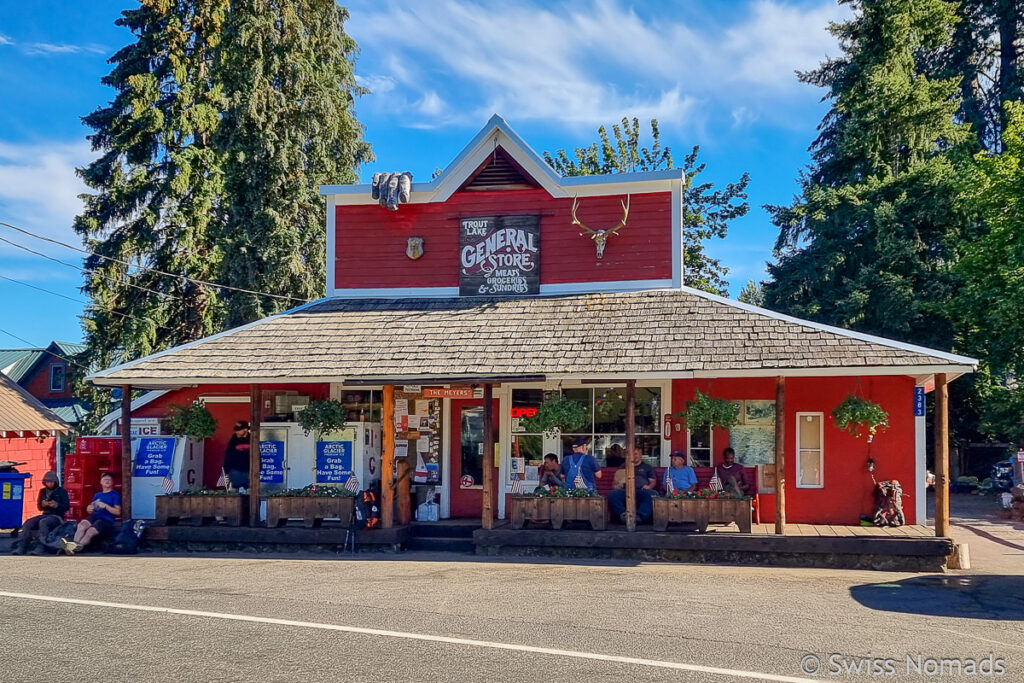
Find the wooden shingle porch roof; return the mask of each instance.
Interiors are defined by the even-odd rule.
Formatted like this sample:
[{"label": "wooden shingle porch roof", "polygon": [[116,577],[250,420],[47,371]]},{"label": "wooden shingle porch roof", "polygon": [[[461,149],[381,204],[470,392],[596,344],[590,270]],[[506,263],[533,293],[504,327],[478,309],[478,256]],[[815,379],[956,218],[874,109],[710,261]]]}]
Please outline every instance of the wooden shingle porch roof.
[{"label": "wooden shingle porch roof", "polygon": [[453,380],[460,377],[647,378],[800,375],[928,375],[941,372],[954,376],[975,370],[974,359],[804,321],[695,290],[680,289],[502,299],[474,298],[326,299],[95,374],[89,378],[94,384],[112,386],[168,387],[212,383],[246,383],[352,381],[391,377],[408,381]]},{"label": "wooden shingle porch roof", "polygon": [[26,434],[65,432],[70,430],[70,426],[33,396],[5,375],[0,374],[0,437]]}]

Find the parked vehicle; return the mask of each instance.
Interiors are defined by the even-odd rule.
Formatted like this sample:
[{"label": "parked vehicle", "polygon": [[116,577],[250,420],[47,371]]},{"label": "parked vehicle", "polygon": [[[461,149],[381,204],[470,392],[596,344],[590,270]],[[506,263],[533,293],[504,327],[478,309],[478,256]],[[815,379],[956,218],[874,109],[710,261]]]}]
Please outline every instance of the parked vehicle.
[{"label": "parked vehicle", "polygon": [[1008,490],[1014,486],[1014,464],[1012,459],[998,462],[993,465],[991,469],[991,484],[993,489],[1002,490]]}]

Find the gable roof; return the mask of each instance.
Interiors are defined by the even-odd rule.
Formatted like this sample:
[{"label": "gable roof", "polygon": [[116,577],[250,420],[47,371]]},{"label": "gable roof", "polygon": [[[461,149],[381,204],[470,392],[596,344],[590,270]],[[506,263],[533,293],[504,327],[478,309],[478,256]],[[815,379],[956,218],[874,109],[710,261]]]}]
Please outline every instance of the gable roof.
[{"label": "gable roof", "polygon": [[25,390],[3,374],[0,374],[0,436],[5,432],[37,432],[68,431],[71,427]]},{"label": "gable roof", "polygon": [[[499,147],[523,173],[555,198],[616,194],[667,191],[679,186],[684,177],[684,169],[676,168],[644,172],[562,177],[514,131],[501,116],[494,114],[481,130],[444,170],[439,176],[428,182],[413,182],[410,203],[444,202],[482,168]],[[371,198],[371,184],[351,184],[347,185],[324,185],[319,188],[320,194],[334,196],[335,203],[352,204],[376,204],[377,200]]]},{"label": "gable roof", "polygon": [[19,384],[31,376],[39,363],[51,354],[60,358],[68,359],[83,353],[86,349],[85,344],[68,342],[52,341],[46,348],[0,349],[0,371]]},{"label": "gable roof", "polygon": [[974,370],[977,360],[800,320],[691,289],[681,289],[503,299],[325,299],[229,331],[92,375],[94,384],[163,387],[208,383],[398,379],[442,382],[481,377],[542,377],[645,378],[801,375],[928,375],[939,371],[957,375]]}]

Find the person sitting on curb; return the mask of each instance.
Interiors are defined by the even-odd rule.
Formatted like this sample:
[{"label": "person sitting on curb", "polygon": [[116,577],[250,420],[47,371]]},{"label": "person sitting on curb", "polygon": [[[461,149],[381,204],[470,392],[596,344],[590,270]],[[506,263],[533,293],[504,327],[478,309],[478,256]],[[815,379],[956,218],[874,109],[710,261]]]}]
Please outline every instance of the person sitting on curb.
[{"label": "person sitting on curb", "polygon": [[692,467],[686,465],[686,453],[680,449],[672,452],[670,460],[671,467],[666,471],[666,493],[669,489],[668,483],[671,482],[671,487],[672,491],[687,492],[696,491],[698,486],[698,480]]},{"label": "person sitting on curb", "polygon": [[11,551],[16,555],[24,555],[30,551],[34,554],[44,554],[44,547],[34,542],[45,540],[51,531],[61,525],[65,514],[70,506],[69,498],[65,489],[59,485],[59,480],[56,472],[49,471],[42,478],[43,486],[40,490],[38,497],[37,506],[41,513],[25,521],[21,528],[20,537]]},{"label": "person sitting on curb", "polygon": [[90,516],[80,522],[73,541],[62,539],[62,551],[68,555],[73,555],[81,551],[98,537],[108,534],[113,529],[116,518],[121,512],[121,494],[113,489],[114,482],[113,475],[107,471],[100,476],[101,491],[94,494],[92,501],[86,509]]},{"label": "person sitting on curb", "polygon": [[[642,455],[639,449],[634,449],[632,456],[634,467],[636,498],[636,522],[641,523],[651,517],[653,513],[653,499],[656,495],[656,477],[654,469],[651,465],[642,461]],[[608,503],[613,513],[619,516],[622,521],[626,522],[626,486],[630,485],[623,476],[623,487],[610,492],[608,496]],[[625,464],[619,471],[625,473]]]}]

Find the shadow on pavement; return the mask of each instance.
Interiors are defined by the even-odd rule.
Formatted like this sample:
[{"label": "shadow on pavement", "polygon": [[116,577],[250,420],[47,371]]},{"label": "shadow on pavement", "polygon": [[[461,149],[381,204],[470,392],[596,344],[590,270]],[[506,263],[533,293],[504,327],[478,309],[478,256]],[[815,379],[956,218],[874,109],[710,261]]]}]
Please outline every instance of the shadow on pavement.
[{"label": "shadow on pavement", "polygon": [[917,576],[899,581],[860,585],[851,588],[851,597],[868,608],[883,611],[934,616],[1009,621],[1024,621],[1024,576],[1002,575]]}]

